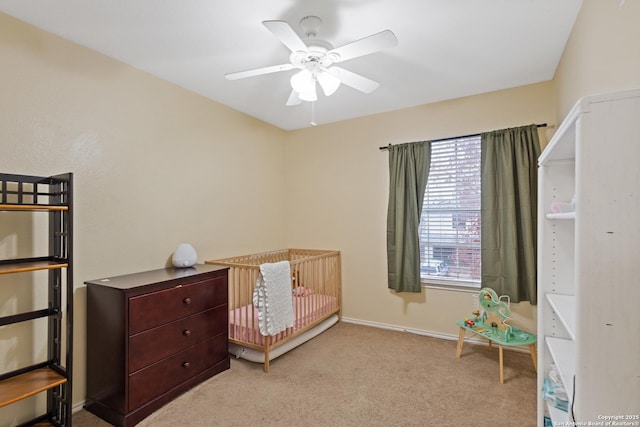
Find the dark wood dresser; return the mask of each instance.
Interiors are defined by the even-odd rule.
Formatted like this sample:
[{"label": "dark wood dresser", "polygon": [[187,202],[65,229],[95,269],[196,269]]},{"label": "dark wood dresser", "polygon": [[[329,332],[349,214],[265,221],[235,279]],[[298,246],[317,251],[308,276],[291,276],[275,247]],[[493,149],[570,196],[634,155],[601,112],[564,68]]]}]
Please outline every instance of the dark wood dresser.
[{"label": "dark wood dresser", "polygon": [[228,268],[210,265],[197,265],[189,268],[169,268],[85,282],[87,286],[87,389],[86,410],[117,426],[133,426],[162,406],[193,386],[230,367],[227,345],[228,335]]}]

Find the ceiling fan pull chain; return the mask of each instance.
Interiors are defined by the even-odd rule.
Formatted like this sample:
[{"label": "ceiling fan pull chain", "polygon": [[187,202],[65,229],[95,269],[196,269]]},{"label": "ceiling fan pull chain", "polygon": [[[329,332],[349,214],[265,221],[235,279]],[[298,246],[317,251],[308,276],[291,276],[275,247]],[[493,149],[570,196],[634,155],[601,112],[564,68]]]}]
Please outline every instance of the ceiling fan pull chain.
[{"label": "ceiling fan pull chain", "polygon": [[315,121],[315,101],[312,101],[311,104],[311,118],[310,125],[315,126],[318,124]]}]

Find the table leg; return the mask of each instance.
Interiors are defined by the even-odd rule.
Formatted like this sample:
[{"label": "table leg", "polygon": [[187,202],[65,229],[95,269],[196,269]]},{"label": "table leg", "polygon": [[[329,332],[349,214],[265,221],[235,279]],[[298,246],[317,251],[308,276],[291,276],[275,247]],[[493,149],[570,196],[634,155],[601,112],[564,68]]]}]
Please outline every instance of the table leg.
[{"label": "table leg", "polygon": [[503,384],[504,383],[503,364],[503,346],[501,345],[499,345],[499,359],[500,379],[500,383]]},{"label": "table leg", "polygon": [[456,358],[460,358],[464,340],[466,330],[462,327],[460,327],[459,336],[456,353]]},{"label": "table leg", "polygon": [[492,349],[492,340],[489,340],[488,345],[488,350],[491,351]]},{"label": "table leg", "polygon": [[530,344],[529,347],[535,371],[537,372],[537,361],[536,344]]}]

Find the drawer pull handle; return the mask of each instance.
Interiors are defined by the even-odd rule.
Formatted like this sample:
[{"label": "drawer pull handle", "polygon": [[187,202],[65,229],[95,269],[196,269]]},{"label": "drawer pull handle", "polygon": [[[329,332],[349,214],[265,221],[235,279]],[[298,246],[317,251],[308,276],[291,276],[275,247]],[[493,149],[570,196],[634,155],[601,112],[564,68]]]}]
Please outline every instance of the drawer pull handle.
[{"label": "drawer pull handle", "polygon": [[187,329],[183,331],[183,335],[188,336],[192,335],[191,334],[191,331]]},{"label": "drawer pull handle", "polygon": [[183,302],[185,302],[183,303],[187,305],[191,304],[192,301],[191,298],[187,297],[188,298],[184,298]]},{"label": "drawer pull handle", "polygon": [[189,368],[190,367],[190,363],[188,362],[183,362],[182,366],[185,368]]}]

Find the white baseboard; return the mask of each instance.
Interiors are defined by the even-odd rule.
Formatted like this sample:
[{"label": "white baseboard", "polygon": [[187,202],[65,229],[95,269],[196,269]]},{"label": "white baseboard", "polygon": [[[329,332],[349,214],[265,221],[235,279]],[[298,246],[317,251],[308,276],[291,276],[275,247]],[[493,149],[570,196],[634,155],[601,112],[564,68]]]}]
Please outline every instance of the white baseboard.
[{"label": "white baseboard", "polygon": [[86,400],[83,400],[82,402],[76,403],[72,405],[72,413],[76,413],[84,409],[84,406],[86,402]]},{"label": "white baseboard", "polygon": [[[340,320],[346,323],[358,324],[359,325],[379,328],[409,333],[441,339],[456,341],[458,340],[458,335],[444,333],[417,329],[408,328],[400,326],[351,318],[342,316]],[[488,341],[481,338],[474,334],[465,338],[465,343],[488,346]],[[505,346],[503,348],[506,350],[528,353],[529,351],[523,347]]]}]

